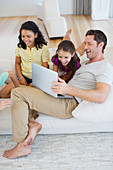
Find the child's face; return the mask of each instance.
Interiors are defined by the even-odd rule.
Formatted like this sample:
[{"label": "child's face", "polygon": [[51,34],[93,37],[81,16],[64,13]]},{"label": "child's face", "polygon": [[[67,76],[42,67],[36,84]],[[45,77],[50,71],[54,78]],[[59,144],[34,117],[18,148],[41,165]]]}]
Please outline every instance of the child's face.
[{"label": "child's face", "polygon": [[58,58],[61,62],[63,66],[66,66],[70,61],[74,54],[73,55],[68,52],[61,50],[59,50],[58,53]]},{"label": "child's face", "polygon": [[35,38],[37,38],[37,34],[34,34],[32,31],[23,29],[21,32],[21,36],[22,42],[23,40],[25,44],[30,48],[34,47],[35,45]]}]

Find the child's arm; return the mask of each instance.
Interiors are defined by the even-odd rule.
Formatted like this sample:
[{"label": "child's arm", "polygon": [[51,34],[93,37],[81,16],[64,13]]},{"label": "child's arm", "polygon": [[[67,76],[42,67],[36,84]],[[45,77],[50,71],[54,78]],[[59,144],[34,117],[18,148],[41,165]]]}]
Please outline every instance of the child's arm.
[{"label": "child's arm", "polygon": [[9,99],[4,99],[6,100],[2,100],[0,104],[0,110],[2,110],[7,107],[11,107],[12,103],[13,102]]},{"label": "child's arm", "polygon": [[22,77],[21,68],[21,58],[16,56],[15,65],[16,72],[19,79],[19,83],[25,85],[27,85],[27,83],[23,76]]},{"label": "child's arm", "polygon": [[15,86],[15,87],[19,87],[19,83],[14,72],[12,71],[8,71],[8,74],[12,81]]},{"label": "child's arm", "polygon": [[67,83],[71,80],[74,74],[74,72],[73,71],[69,71],[66,75],[62,76],[59,77],[62,79]]},{"label": "child's arm", "polygon": [[51,61],[53,65],[53,71],[58,72],[58,55],[56,53],[51,59]]},{"label": "child's arm", "polygon": [[49,68],[48,62],[42,62],[42,66],[46,68]]},{"label": "child's arm", "polygon": [[53,65],[53,71],[58,72],[58,65],[57,67],[54,63]]}]

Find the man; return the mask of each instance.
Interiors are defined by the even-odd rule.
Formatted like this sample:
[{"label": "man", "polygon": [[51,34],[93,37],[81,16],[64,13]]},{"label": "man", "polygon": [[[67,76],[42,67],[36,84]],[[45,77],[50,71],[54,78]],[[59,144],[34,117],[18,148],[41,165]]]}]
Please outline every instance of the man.
[{"label": "man", "polygon": [[84,48],[86,52],[87,57],[89,61],[84,63],[76,72],[74,76],[67,85],[63,80],[59,78],[59,82],[52,82],[51,90],[55,93],[60,94],[68,94],[73,96],[77,99],[56,99],[41,91],[33,87],[20,87],[13,90],[12,95],[13,104],[12,111],[13,135],[13,141],[19,143],[11,150],[4,152],[3,156],[7,158],[14,158],[30,154],[31,152],[30,146],[34,141],[38,133],[41,129],[41,125],[32,118],[28,122],[29,109],[33,109],[42,113],[61,118],[69,118],[73,117],[72,112],[76,107],[82,100],[86,100],[91,102],[102,103],[106,100],[112,84],[113,82],[113,68],[105,58],[104,60],[103,54],[107,43],[107,39],[105,35],[102,31],[98,30],[90,30],[86,33],[85,42],[85,46]]}]

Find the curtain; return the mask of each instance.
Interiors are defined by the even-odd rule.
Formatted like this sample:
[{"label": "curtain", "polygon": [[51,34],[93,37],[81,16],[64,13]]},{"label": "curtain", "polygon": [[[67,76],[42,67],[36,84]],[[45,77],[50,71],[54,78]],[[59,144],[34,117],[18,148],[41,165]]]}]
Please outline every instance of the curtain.
[{"label": "curtain", "polygon": [[77,15],[86,15],[91,14],[91,0],[73,0],[74,8],[74,14]]},{"label": "curtain", "polygon": [[113,18],[113,0],[110,0],[110,10],[109,17],[112,18]]}]

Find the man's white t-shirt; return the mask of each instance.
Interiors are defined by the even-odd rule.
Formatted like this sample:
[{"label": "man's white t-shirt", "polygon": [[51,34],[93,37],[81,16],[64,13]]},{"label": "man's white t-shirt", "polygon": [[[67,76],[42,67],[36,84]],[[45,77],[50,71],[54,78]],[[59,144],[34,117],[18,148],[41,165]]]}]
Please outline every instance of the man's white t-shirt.
[{"label": "man's white t-shirt", "polygon": [[[68,84],[73,87],[85,90],[95,90],[96,88],[96,84],[97,82],[101,82],[109,84],[111,87],[113,83],[113,66],[105,59],[100,61],[99,61],[88,64],[86,64],[86,62],[83,63],[80,68],[76,71],[74,76],[73,77],[69,82]],[[82,101],[82,100],[78,98],[77,99],[79,103]]]}]

